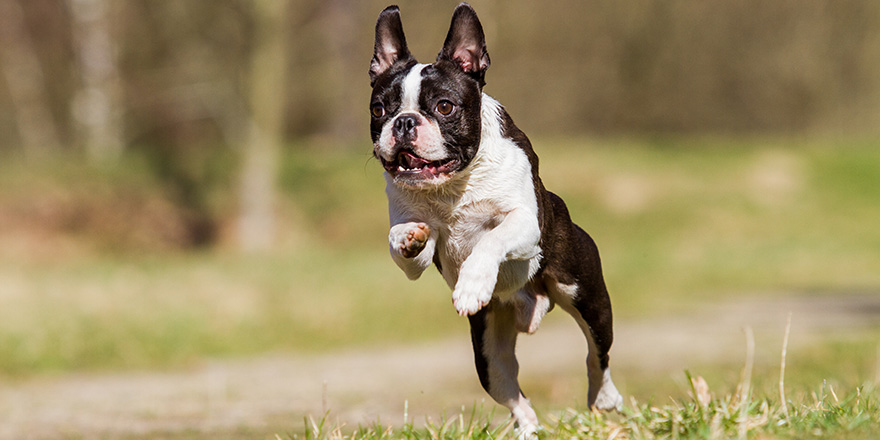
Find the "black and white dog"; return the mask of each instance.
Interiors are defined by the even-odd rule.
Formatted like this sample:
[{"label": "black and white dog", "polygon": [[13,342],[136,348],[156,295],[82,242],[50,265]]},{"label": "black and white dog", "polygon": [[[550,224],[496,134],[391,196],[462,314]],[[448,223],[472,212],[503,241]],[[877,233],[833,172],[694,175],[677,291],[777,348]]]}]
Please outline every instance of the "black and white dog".
[{"label": "black and white dog", "polygon": [[515,344],[518,332],[535,333],[543,317],[556,303],[574,317],[588,340],[589,406],[603,410],[618,409],[623,401],[610,378],[608,353],[612,342],[612,313],[596,247],[589,235],[572,222],[563,200],[544,188],[538,174],[538,159],[529,141],[500,104],[482,92],[485,74],[490,62],[481,25],[473,9],[464,2],[455,9],[444,45],[434,64],[419,64],[408,51],[398,7],[392,5],[381,12],[376,25],[375,51],[371,64],[371,133],[375,154],[385,169],[391,226],[389,237],[391,257],[410,279],[417,279],[433,262],[453,291],[452,301],[459,314],[469,316],[477,372],[481,383],[494,400],[509,408],[522,432],[534,432],[539,420],[519,388]]}]

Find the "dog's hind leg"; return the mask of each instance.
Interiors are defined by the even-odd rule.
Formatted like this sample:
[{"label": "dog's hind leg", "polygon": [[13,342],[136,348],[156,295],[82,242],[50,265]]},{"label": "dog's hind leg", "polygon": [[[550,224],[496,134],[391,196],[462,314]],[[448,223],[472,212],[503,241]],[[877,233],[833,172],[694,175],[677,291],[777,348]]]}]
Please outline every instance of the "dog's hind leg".
[{"label": "dog's hind leg", "polygon": [[537,417],[529,402],[522,393],[518,383],[518,364],[515,354],[515,346],[518,333],[516,326],[516,311],[513,305],[492,300],[488,305],[469,318],[477,371],[482,386],[495,401],[509,409],[518,426],[518,431],[521,438],[531,437],[537,429],[538,423]]},{"label": "dog's hind leg", "polygon": [[[599,307],[596,301],[602,301],[603,292],[586,292],[582,285],[576,284],[568,285],[557,282],[555,292],[561,307],[574,317],[585,336],[588,344],[587,368],[589,381],[588,400],[589,407],[604,410],[619,410],[622,404],[622,398],[612,381],[610,374],[609,359],[609,352],[613,338],[610,306]],[[609,296],[604,292],[604,299]]]},{"label": "dog's hind leg", "polygon": [[623,400],[611,379],[609,364],[609,353],[613,339],[611,302],[602,275],[598,252],[595,244],[587,233],[575,226],[578,243],[575,262],[567,272],[557,272],[549,276],[545,276],[545,286],[553,299],[576,320],[588,342],[587,366],[589,380],[588,401],[589,407],[604,410],[619,410]]}]

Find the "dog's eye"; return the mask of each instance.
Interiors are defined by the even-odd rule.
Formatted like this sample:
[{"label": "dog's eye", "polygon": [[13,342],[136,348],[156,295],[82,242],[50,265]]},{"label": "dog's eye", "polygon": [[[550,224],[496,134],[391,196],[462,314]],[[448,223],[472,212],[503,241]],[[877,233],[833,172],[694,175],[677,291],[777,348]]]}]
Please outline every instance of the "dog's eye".
[{"label": "dog's eye", "polygon": [[380,118],[384,116],[385,114],[385,110],[384,106],[380,103],[375,103],[371,105],[371,113],[374,118]]},{"label": "dog's eye", "polygon": [[447,100],[441,100],[436,107],[436,111],[440,114],[446,116],[452,113],[455,109],[455,105],[451,102]]}]

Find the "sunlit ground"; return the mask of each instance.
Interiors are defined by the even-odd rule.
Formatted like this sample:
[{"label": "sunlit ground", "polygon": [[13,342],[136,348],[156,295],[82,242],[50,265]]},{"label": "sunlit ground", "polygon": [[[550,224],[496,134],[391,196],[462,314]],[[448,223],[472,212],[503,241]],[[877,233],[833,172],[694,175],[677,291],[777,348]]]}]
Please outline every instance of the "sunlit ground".
[{"label": "sunlit ground", "polygon": [[[99,226],[84,228],[33,223],[59,202],[107,211],[104,195],[132,194],[163,209],[161,183],[147,176],[138,158],[124,160],[121,171],[78,164],[0,164],[0,209],[23,214],[27,221],[0,215],[4,225],[0,241],[0,383],[15,383],[51,374],[187,368],[205,359],[239,358],[271,352],[313,355],[358,347],[406,346],[466,334],[466,324],[453,312],[447,287],[433,270],[417,282],[408,282],[386,255],[387,217],[380,166],[364,151],[317,151],[299,146],[283,158],[280,244],[276,250],[258,255],[240,254],[230,243],[234,185],[225,182],[215,186],[214,209],[221,217],[221,245],[191,252],[148,246],[149,237],[133,239],[125,231],[104,237]],[[880,152],[875,141],[772,139],[616,139],[535,140],[545,187],[565,198],[575,220],[597,240],[618,321],[624,326],[648,324],[686,330],[687,321],[757,313],[768,300],[839,298],[843,301],[880,296],[880,184]],[[846,390],[876,380],[880,330],[861,321],[811,330],[809,340],[792,341],[787,382],[806,394],[825,379]],[[620,387],[641,399],[686,393],[683,371],[641,364],[632,358],[615,363]],[[725,354],[698,359],[685,367],[704,376],[721,392],[729,392],[739,380],[748,343],[737,325],[735,335],[719,341]],[[755,387],[767,390],[776,388],[785,312],[777,321],[756,329]],[[580,376],[540,377],[523,373],[524,387],[540,408],[571,406],[586,384]],[[571,324],[558,310],[545,324],[551,329]],[[857,310],[861,315],[878,318],[880,310]]]}]

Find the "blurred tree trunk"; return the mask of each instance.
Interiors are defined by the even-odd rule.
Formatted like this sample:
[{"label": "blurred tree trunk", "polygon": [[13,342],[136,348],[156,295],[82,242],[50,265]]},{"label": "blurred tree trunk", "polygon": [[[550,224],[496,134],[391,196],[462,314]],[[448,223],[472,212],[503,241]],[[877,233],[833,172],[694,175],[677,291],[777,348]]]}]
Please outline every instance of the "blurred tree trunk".
[{"label": "blurred tree trunk", "polygon": [[0,67],[6,80],[14,111],[14,116],[22,148],[27,156],[33,157],[42,155],[60,148],[57,128],[51,112],[49,100],[45,90],[44,74],[25,23],[22,7],[14,0],[0,0]]},{"label": "blurred tree trunk", "polygon": [[336,141],[347,143],[362,136],[363,128],[360,118],[362,112],[351,111],[362,107],[361,98],[350,78],[359,78],[363,69],[361,64],[351,62],[360,59],[361,44],[359,45],[357,28],[358,12],[356,0],[328,0],[322,4],[327,10],[327,20],[330,25],[323,26],[323,30],[330,54],[326,59],[328,64],[327,75],[323,78],[328,82],[327,98],[330,102],[332,113],[329,118],[329,132]]},{"label": "blurred tree trunk", "polygon": [[253,0],[254,10],[254,44],[248,79],[248,94],[251,118],[243,153],[243,165],[240,184],[240,214],[238,234],[240,246],[248,252],[269,249],[276,239],[276,226],[275,213],[277,165],[284,128],[285,90],[289,33],[288,18],[289,0]]},{"label": "blurred tree trunk", "polygon": [[120,155],[124,146],[121,113],[121,84],[117,66],[114,40],[111,30],[112,24],[111,9],[113,1],[108,0],[68,0],[73,21],[73,41],[77,56],[80,79],[80,88],[76,92],[73,99],[72,112],[74,120],[79,126],[82,143],[89,157],[94,160],[103,160],[112,159]]}]

